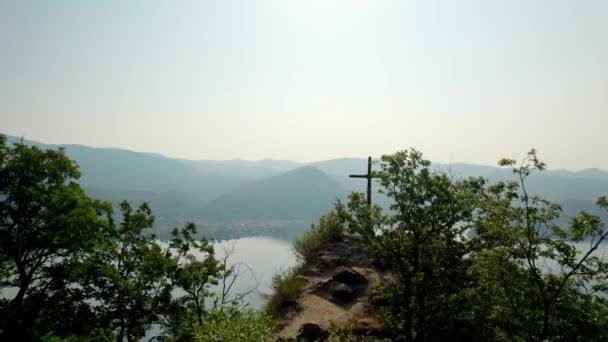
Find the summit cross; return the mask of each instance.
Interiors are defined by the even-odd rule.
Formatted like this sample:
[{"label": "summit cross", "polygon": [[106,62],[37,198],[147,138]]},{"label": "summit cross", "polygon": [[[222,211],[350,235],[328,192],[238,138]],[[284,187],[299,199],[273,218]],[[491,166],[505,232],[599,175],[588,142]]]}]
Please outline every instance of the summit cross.
[{"label": "summit cross", "polygon": [[371,198],[372,192],[371,188],[372,184],[372,177],[373,179],[372,172],[372,161],[371,157],[372,156],[368,157],[368,167],[367,174],[357,175],[349,175],[350,178],[363,178],[367,179],[367,201],[368,205],[371,205]]}]

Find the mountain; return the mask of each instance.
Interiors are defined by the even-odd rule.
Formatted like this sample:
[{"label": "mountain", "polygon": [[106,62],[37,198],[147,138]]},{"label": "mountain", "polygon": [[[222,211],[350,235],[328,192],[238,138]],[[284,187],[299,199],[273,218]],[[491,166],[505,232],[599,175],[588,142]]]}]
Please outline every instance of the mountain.
[{"label": "mountain", "polygon": [[198,170],[205,172],[212,170],[216,173],[237,178],[244,181],[252,181],[266,178],[295,169],[304,165],[298,162],[282,160],[265,159],[254,161],[250,161],[238,159],[232,160],[199,160],[195,161],[187,160],[183,160],[184,163]]},{"label": "mountain", "polygon": [[[366,192],[366,183],[364,179],[350,179],[348,174],[361,174],[367,172],[367,160],[362,158],[345,158],[308,163],[267,159],[255,161],[239,160],[191,160],[171,158],[157,154],[137,152],[113,148],[97,148],[79,145],[51,145],[33,141],[24,142],[42,148],[53,148],[64,147],[68,156],[77,162],[82,172],[81,184],[91,196],[117,204],[124,199],[135,203],[148,202],[155,213],[159,230],[192,221],[214,229],[217,233],[237,226],[249,231],[260,231],[261,227],[280,226],[277,230],[291,228],[297,220],[304,228],[321,214],[329,210],[334,199],[353,191]],[[582,171],[550,170],[532,174],[528,181],[528,190],[562,204],[565,218],[570,217],[580,210],[595,212],[594,200],[599,196],[608,194],[608,172],[596,169],[587,169]],[[447,172],[457,178],[473,176],[487,178],[490,182],[513,179],[513,172],[508,168],[460,163],[448,164],[433,163],[434,170]],[[373,202],[387,209],[391,202],[383,195],[376,192],[379,187],[375,181]],[[9,143],[19,142],[19,138],[8,136]],[[250,220],[250,226],[243,228],[244,220]],[[290,221],[289,224],[276,223],[277,220]]]},{"label": "mountain", "polygon": [[[157,154],[136,152],[112,148],[96,148],[79,145],[50,145],[32,141],[24,142],[46,148],[64,147],[68,155],[78,163],[83,173],[81,183],[85,188],[100,192],[117,192],[137,198],[163,193],[169,196],[184,194],[191,198],[201,207],[244,184],[270,178],[304,166],[312,166],[333,178],[349,191],[365,191],[365,181],[360,179],[352,179],[347,176],[366,172],[367,160],[362,158],[345,158],[315,162],[307,164],[293,161],[265,159],[256,161],[238,160],[192,160],[171,158]],[[540,173],[535,173],[529,178],[528,185],[530,192],[537,193],[556,201],[592,200],[608,191],[608,172],[597,169],[587,169],[579,171],[559,170],[546,170]],[[447,164],[433,163],[434,170],[447,172],[456,177],[483,177],[492,182],[514,178],[510,168],[460,163]],[[9,142],[17,142],[18,138],[8,136]]]},{"label": "mountain", "polygon": [[[586,169],[578,171],[550,169],[534,173],[527,179],[527,188],[529,193],[538,194],[560,204],[564,210],[560,223],[566,224],[574,215],[582,210],[594,213],[608,220],[608,213],[598,210],[594,200],[601,195],[608,195],[608,172],[598,169]],[[348,174],[366,173],[367,160],[362,158],[344,158],[313,163],[314,166],[339,180],[341,184],[350,191],[365,192],[366,180],[347,178]],[[436,171],[445,172],[457,178],[474,177],[484,177],[490,182],[514,180],[514,174],[510,168],[462,163],[445,164],[439,163],[432,163],[432,169]],[[379,187],[376,181],[373,186],[374,191],[373,201],[385,209],[389,207],[392,201],[382,194],[375,192]],[[374,165],[374,170],[379,166]]]},{"label": "mountain", "polygon": [[337,197],[344,197],[347,191],[339,182],[315,167],[305,166],[271,178],[243,185],[211,202],[203,211],[206,217],[222,219],[253,219],[257,220],[280,219],[315,219],[330,209],[332,204]]},{"label": "mountain", "polygon": [[[599,196],[608,194],[608,172],[597,169],[585,169],[580,171],[560,170],[549,169],[532,174],[527,181],[530,192],[540,194],[554,201],[587,200],[591,201]],[[365,181],[358,179],[349,179],[347,174],[355,174],[366,173],[367,159],[358,158],[345,158],[312,163],[314,166],[340,180],[342,184],[350,190],[365,191]],[[446,172],[457,178],[472,177],[483,177],[492,182],[515,179],[510,168],[460,163],[447,164],[433,163],[432,168],[437,171]],[[379,166],[374,165],[374,170]]]},{"label": "mountain", "polygon": [[[211,201],[243,184],[273,176],[300,166],[298,162],[266,160],[252,162],[241,160],[215,161],[197,161],[171,158],[157,154],[136,152],[128,150],[112,148],[97,148],[79,145],[53,145],[25,140],[26,144],[48,149],[64,148],[68,156],[76,161],[82,173],[80,183],[91,196],[117,203],[124,199],[135,202],[148,202],[158,217],[168,217],[189,220],[200,217],[201,208]],[[8,143],[20,142],[19,138],[8,136]]]}]

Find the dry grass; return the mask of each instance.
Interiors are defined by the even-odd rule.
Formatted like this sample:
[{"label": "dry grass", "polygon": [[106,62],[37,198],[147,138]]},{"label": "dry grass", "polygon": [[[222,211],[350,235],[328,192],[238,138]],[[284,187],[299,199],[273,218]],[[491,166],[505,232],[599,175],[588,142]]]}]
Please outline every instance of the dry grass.
[{"label": "dry grass", "polygon": [[296,266],[277,273],[273,276],[272,285],[272,293],[266,305],[267,312],[276,317],[282,313],[289,306],[295,303],[297,297],[307,281],[297,276],[301,270],[301,266]]},{"label": "dry grass", "polygon": [[294,248],[300,261],[305,264],[312,260],[317,256],[317,252],[323,248],[328,242],[339,240],[344,235],[344,225],[342,220],[337,212],[333,211],[320,218],[318,225],[311,225],[310,229],[305,232],[303,236],[294,243]]}]

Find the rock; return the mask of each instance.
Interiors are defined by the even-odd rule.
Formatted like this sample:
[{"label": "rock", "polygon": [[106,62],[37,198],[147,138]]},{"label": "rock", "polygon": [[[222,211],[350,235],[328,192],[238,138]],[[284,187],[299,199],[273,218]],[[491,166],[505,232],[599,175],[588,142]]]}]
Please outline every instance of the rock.
[{"label": "rock", "polygon": [[328,336],[328,332],[315,323],[305,323],[299,329],[297,337],[297,341],[306,342],[325,341]]},{"label": "rock", "polygon": [[327,286],[327,290],[330,295],[335,298],[342,301],[348,301],[352,300],[355,294],[352,288],[345,284],[340,282],[335,281],[331,281]]},{"label": "rock", "polygon": [[319,268],[315,266],[311,266],[303,271],[303,275],[308,276],[317,276],[321,273],[320,272]]},{"label": "rock", "polygon": [[365,317],[363,318],[359,318],[356,322],[356,328],[363,331],[380,331],[382,327],[381,323],[376,318],[370,317]]},{"label": "rock", "polygon": [[365,317],[357,320],[352,330],[355,334],[367,336],[372,336],[380,338],[386,338],[385,333],[382,328],[381,324],[376,318],[370,317]]},{"label": "rock", "polygon": [[383,261],[379,260],[372,260],[371,262],[372,266],[373,266],[377,269],[381,271],[386,271],[388,268],[386,264]]},{"label": "rock", "polygon": [[329,269],[334,268],[342,264],[343,262],[342,258],[338,256],[334,255],[323,255],[318,258],[318,262],[322,269]]},{"label": "rock", "polygon": [[336,274],[331,278],[336,281],[350,286],[364,284],[369,283],[366,277],[355,271],[344,267],[339,267]]}]

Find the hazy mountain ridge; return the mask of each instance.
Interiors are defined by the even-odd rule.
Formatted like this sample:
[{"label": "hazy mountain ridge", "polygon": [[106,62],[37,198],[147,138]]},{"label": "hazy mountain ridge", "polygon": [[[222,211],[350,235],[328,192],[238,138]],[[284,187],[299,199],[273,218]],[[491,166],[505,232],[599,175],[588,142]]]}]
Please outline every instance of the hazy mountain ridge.
[{"label": "hazy mountain ridge", "polygon": [[309,219],[313,220],[321,215],[330,208],[336,197],[345,197],[347,190],[340,185],[336,180],[314,167],[304,166],[277,176],[244,185],[233,191],[211,202],[203,211],[206,217],[249,219]]},{"label": "hazy mountain ridge", "polygon": [[[178,222],[209,220],[227,221],[234,220],[302,220],[313,223],[319,215],[328,210],[336,197],[343,197],[351,191],[365,191],[365,180],[348,178],[348,174],[361,174],[367,172],[367,160],[363,158],[343,158],[309,163],[267,159],[251,161],[237,159],[229,160],[197,160],[178,159],[151,153],[145,153],[113,148],[98,148],[79,145],[50,145],[28,140],[24,142],[44,148],[64,147],[68,155],[77,162],[82,172],[81,184],[92,196],[116,203],[124,199],[137,203],[148,201],[160,222]],[[587,169],[579,171],[559,170],[548,170],[531,176],[528,183],[530,193],[538,193],[563,205],[567,217],[577,210],[594,210],[593,202],[597,196],[608,194],[608,172],[597,169]],[[481,176],[492,182],[513,179],[512,171],[508,168],[460,163],[447,164],[433,163],[433,169],[446,172],[456,177]],[[386,208],[389,203],[383,195],[374,193],[374,202]],[[9,142],[18,142],[20,138],[8,137]]]}]

